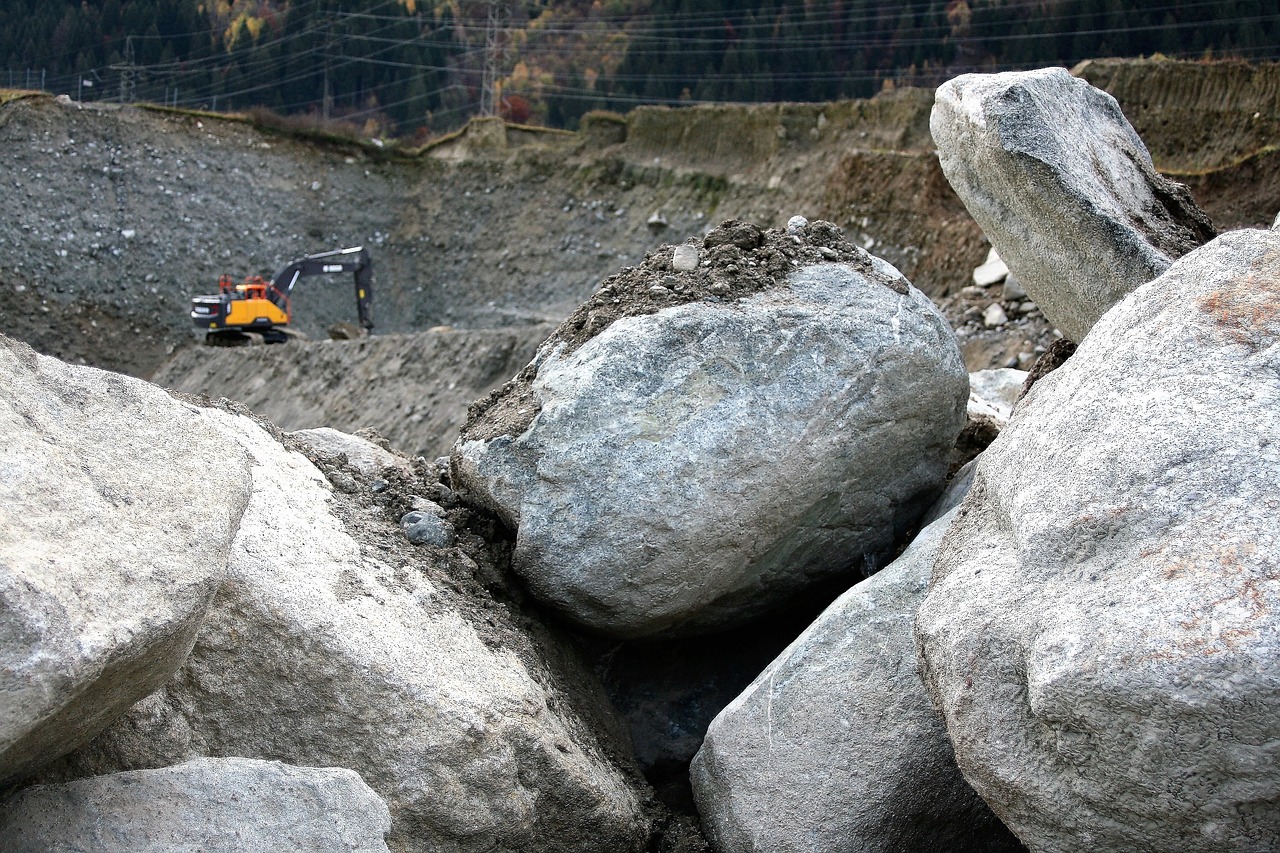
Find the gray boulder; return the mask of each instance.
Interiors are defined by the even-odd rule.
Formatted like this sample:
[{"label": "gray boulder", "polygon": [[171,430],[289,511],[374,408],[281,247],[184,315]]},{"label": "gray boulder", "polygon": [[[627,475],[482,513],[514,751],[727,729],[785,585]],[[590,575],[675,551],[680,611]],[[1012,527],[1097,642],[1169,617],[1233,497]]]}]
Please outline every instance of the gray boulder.
[{"label": "gray boulder", "polygon": [[917,635],[927,685],[941,710],[965,776],[1010,828],[1035,851],[1257,851],[1274,849],[1280,830],[1280,594],[1280,379],[1280,234],[1267,231],[1231,232],[1175,263],[1163,276],[1131,294],[1101,319],[1070,360],[1032,386],[1009,425],[982,456],[972,491],[938,552],[932,589],[918,612]]},{"label": "gray boulder", "polygon": [[1023,849],[960,775],[944,728],[917,673],[912,629],[916,608],[925,595],[937,546],[954,515],[954,510],[925,529],[894,564],[858,584],[836,601],[713,721],[691,768],[691,781],[704,828],[718,850],[739,853],[810,853],[927,850],[982,853]]},{"label": "gray boulder", "polygon": [[73,367],[35,353],[25,345],[0,337],[0,566],[0,783],[14,780],[82,744],[171,677],[183,661],[226,569],[233,536],[249,496],[249,470],[241,449],[207,429],[198,411],[145,382],[90,368]]},{"label": "gray boulder", "polygon": [[187,661],[173,680],[131,710],[124,719],[68,760],[66,774],[81,775],[169,765],[197,756],[236,755],[313,766],[343,766],[356,771],[387,802],[394,820],[389,843],[399,851],[627,851],[643,848],[648,830],[632,781],[604,754],[603,747],[529,647],[515,647],[501,625],[502,609],[488,610],[447,588],[448,573],[468,572],[464,554],[448,554],[445,569],[406,542],[395,524],[370,520],[363,504],[348,508],[304,455],[289,451],[250,418],[207,409],[206,428],[234,439],[252,458],[253,494],[233,546],[228,580],[220,590]]},{"label": "gray boulder", "polygon": [[96,853],[172,853],[176,851],[283,853],[387,853],[384,837],[392,825],[387,806],[353,771],[337,768],[292,767],[276,762],[227,758],[197,759],[169,768],[120,773],[62,784],[27,788],[0,805],[0,851],[7,853],[45,853],[49,851]]},{"label": "gray boulder", "polygon": [[1128,292],[1161,274],[1174,260],[1214,236],[1212,225],[1184,187],[1159,175],[1144,144],[1123,115],[1114,98],[1059,68],[1034,71],[961,75],[938,88],[930,125],[944,174],[1010,270],[1046,316],[1070,339],[1080,341],[1100,316]]},{"label": "gray boulder", "polygon": [[761,613],[814,581],[880,567],[942,487],[949,451],[963,423],[968,379],[952,331],[933,305],[888,264],[862,253],[858,262],[800,266],[784,282],[732,301],[695,301],[617,320],[569,354],[552,339],[535,359],[530,405],[540,411],[522,432],[474,437],[465,431],[452,457],[455,486],[518,527],[514,564],[539,599],[592,630],[623,637],[687,635],[726,627]]}]

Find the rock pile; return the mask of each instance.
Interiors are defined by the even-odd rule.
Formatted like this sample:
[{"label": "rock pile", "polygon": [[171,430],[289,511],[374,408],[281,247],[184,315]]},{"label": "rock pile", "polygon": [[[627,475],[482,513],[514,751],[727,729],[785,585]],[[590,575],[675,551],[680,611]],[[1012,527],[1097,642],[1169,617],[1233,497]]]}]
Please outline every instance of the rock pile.
[{"label": "rock pile", "polygon": [[[718,687],[692,684],[705,665],[644,667],[643,650],[726,642],[700,635],[731,626],[768,633],[758,616],[834,581],[847,589],[714,719],[691,766],[692,797],[714,850],[736,851],[1265,851],[1280,837],[1280,570],[1280,231],[1235,231],[1216,238],[1183,191],[1156,178],[1140,142],[1107,98],[1056,71],[960,78],[940,90],[934,123],[947,172],[1012,271],[1067,335],[1035,370],[965,374],[956,338],[931,303],[890,265],[851,245],[833,225],[796,218],[776,232],[733,220],[607,279],[508,385],[476,404],[449,460],[404,459],[376,437],[319,430],[286,435],[236,404],[170,396],[144,383],[59,363],[0,337],[0,619],[0,838],[5,849],[275,849],[428,851],[706,851],[705,840],[662,803],[680,805],[670,777],[693,750]],[[644,784],[584,647],[634,707],[667,708],[670,725],[637,733],[648,769],[665,764],[662,792]],[[79,537],[66,536],[66,505],[76,505]],[[745,647],[728,665],[765,659]],[[975,288],[999,285],[994,266]]]},{"label": "rock pile", "polygon": [[[947,174],[1027,290],[1080,346],[1062,340],[1026,381],[1000,376],[998,396],[974,378],[975,414],[1008,425],[955,483],[973,482],[958,508],[953,493],[939,502],[942,514],[899,560],[840,599],[715,719],[693,767],[694,791],[709,834],[719,851],[1018,849],[963,783],[1033,852],[1271,850],[1280,836],[1280,772],[1274,756],[1280,707],[1280,576],[1276,568],[1280,460],[1274,448],[1280,397],[1280,234],[1261,231],[1232,232],[1198,248],[1213,233],[1181,190],[1155,178],[1140,142],[1107,97],[1057,71],[958,78],[941,89],[933,123]],[[1058,131],[1068,114],[1073,136]]]},{"label": "rock pile", "polygon": [[[341,455],[318,453],[332,476],[245,414],[181,402],[140,381],[56,362],[6,340],[0,392],[9,440],[3,505],[2,623],[10,696],[32,696],[5,704],[7,777],[23,777],[38,767],[45,782],[175,765],[202,756],[233,756],[355,771],[383,801],[366,795],[359,810],[391,808],[390,841],[397,850],[640,850],[647,844],[649,819],[624,754],[590,722],[599,712],[565,693],[564,685],[587,677],[558,662],[568,650],[540,647],[481,586],[483,549],[413,547],[394,521],[414,502],[449,496],[353,438]],[[95,803],[134,783],[123,779],[92,789],[50,790],[3,818],[22,828],[55,812],[67,827],[90,826]],[[70,549],[39,499],[66,500],[74,489],[89,536]],[[396,503],[379,509],[374,497],[399,494]],[[304,437],[337,446],[329,433]]]}]

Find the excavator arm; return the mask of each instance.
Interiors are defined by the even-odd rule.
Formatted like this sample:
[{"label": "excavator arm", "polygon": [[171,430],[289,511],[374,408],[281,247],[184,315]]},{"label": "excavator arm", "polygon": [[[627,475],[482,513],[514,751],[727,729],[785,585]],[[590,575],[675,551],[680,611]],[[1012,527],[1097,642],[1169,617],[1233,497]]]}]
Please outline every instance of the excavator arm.
[{"label": "excavator arm", "polygon": [[288,311],[288,299],[295,285],[301,278],[318,275],[347,272],[353,272],[359,321],[362,327],[370,330],[373,326],[371,303],[372,299],[372,262],[368,252],[361,246],[302,257],[291,262],[274,274],[267,296],[282,310]]}]

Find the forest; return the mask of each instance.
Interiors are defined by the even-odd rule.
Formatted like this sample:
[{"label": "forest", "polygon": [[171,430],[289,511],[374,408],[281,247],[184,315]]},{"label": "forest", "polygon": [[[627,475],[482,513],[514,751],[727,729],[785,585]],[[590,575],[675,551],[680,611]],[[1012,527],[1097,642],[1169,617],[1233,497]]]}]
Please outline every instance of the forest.
[{"label": "forest", "polygon": [[571,128],[590,109],[624,110],[641,103],[678,104],[731,101],[815,101],[869,96],[890,85],[933,85],[958,73],[1072,64],[1090,56],[1164,56],[1197,59],[1280,60],[1280,13],[1274,0],[967,0],[910,0],[901,4],[868,0],[699,0],[255,0],[8,0],[0,5],[0,87],[49,90],[83,100],[143,101],[180,107],[229,111],[257,108],[353,125],[366,135],[427,137],[454,129],[479,112],[496,112],[513,121]]}]

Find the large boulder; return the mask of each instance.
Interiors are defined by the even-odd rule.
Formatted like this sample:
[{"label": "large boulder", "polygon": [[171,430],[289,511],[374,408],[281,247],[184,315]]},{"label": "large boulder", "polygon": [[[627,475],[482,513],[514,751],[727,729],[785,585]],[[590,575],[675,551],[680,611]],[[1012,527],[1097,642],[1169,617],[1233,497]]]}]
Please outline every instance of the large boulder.
[{"label": "large boulder", "polygon": [[955,509],[925,529],[894,564],[860,583],[836,601],[713,721],[690,772],[702,824],[718,850],[737,853],[809,853],[926,850],[983,853],[1023,849],[960,775],[943,726],[918,675],[912,629],[917,606],[925,595],[937,546],[955,514]]},{"label": "large boulder", "polygon": [[938,88],[930,125],[945,176],[1004,261],[1048,319],[1073,340],[1080,341],[1097,320],[1126,293],[1160,275],[1171,262],[1214,236],[1212,225],[1184,187],[1159,175],[1145,146],[1110,95],[1058,68],[1035,71],[960,75]]},{"label": "large boulder", "polygon": [[980,459],[975,484],[937,555],[934,584],[919,612],[917,634],[927,685],[942,711],[964,775],[1015,833],[1035,851],[1256,851],[1274,849],[1280,824],[1280,441],[1280,234],[1263,231],[1231,232],[1175,263],[1162,277],[1138,289],[1102,318],[1069,361],[1031,387],[1011,422]]},{"label": "large boulder", "polygon": [[8,853],[44,853],[48,851],[93,851],[97,853],[171,853],[175,851],[282,853],[388,853],[384,837],[392,824],[386,804],[352,771],[339,768],[299,768],[273,762],[228,758],[194,760],[174,767],[121,773],[25,789],[0,806],[0,849]]},{"label": "large boulder", "polygon": [[0,336],[0,562],[0,783],[11,781],[81,745],[172,676],[187,655],[203,617],[225,573],[232,540],[250,492],[249,466],[241,448],[209,430],[199,412],[147,383],[95,369],[71,367]]},{"label": "large boulder", "polygon": [[393,818],[390,846],[402,851],[630,851],[644,848],[649,830],[636,786],[611,758],[554,671],[516,627],[504,607],[475,593],[460,596],[476,566],[463,551],[433,552],[413,547],[397,529],[398,512],[369,504],[370,494],[387,495],[387,480],[351,495],[332,490],[319,470],[248,417],[211,408],[203,416],[208,429],[234,439],[252,458],[253,492],[232,549],[229,571],[187,661],[176,677],[68,761],[61,777],[170,765],[197,756],[235,755],[312,766],[352,768],[387,802]]},{"label": "large boulder", "polygon": [[548,340],[520,381],[486,404],[464,430],[451,460],[456,486],[518,529],[513,565],[539,599],[589,629],[620,637],[689,635],[742,623],[817,581],[881,567],[942,486],[951,447],[964,419],[967,377],[953,334],[941,314],[891,266],[849,245],[829,223],[806,225],[796,237],[731,221],[710,233],[701,249],[686,243],[695,261],[674,266],[672,246],[652,252],[642,267],[609,280],[595,298]]}]

